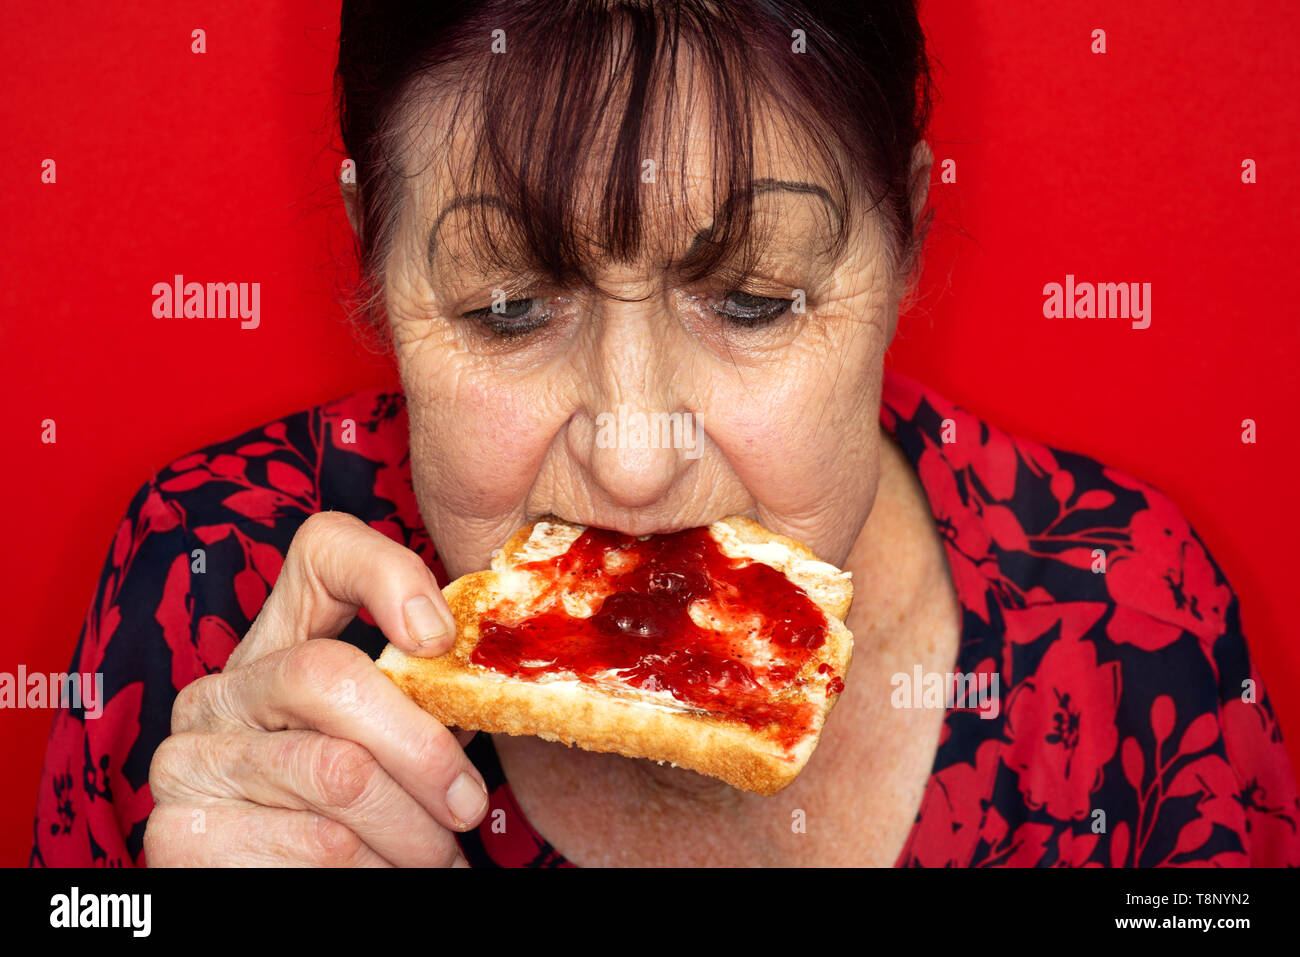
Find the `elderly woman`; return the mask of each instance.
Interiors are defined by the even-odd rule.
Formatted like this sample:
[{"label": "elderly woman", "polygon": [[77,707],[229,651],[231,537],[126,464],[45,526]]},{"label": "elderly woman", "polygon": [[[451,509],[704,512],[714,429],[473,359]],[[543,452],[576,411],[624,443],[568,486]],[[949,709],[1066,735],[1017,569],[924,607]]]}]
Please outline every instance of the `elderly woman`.
[{"label": "elderly woman", "polygon": [[[39,864],[648,865],[1228,865],[1300,863],[1296,786],[1270,703],[1245,647],[1235,596],[1199,538],[1161,492],[1085,457],[1014,438],[882,365],[923,246],[931,155],[923,139],[929,99],[924,40],[911,1],[486,0],[466,3],[344,2],[337,75],[342,136],[357,175],[341,184],[368,284],[361,314],[390,344],[403,387],[325,403],[179,458],[140,489],[121,524],[78,646],[75,671],[103,671],[107,703],[96,721],[73,709],[57,715],[42,783],[32,860]],[[484,566],[515,529],[545,514],[633,535],[672,532],[741,513],[853,573],[854,661],[812,761],[788,789],[765,798],[673,766],[440,726],[372,664],[387,641],[415,655],[445,654],[454,630],[439,585]],[[599,423],[619,411],[686,416],[696,427],[690,449],[601,440]],[[924,692],[974,675],[979,706]]]}]

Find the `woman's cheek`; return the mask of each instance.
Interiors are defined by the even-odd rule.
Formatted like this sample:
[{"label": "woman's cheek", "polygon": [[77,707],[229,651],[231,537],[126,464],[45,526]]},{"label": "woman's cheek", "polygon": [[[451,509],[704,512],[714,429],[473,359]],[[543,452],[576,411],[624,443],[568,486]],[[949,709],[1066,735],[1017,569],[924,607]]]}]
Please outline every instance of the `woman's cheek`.
[{"label": "woman's cheek", "polygon": [[426,488],[441,507],[479,518],[489,518],[519,509],[535,481],[547,451],[565,415],[533,389],[513,388],[498,377],[462,371],[428,380],[420,385],[421,409],[412,411],[412,471],[427,477]]},{"label": "woman's cheek", "polygon": [[787,398],[769,392],[760,399],[754,395],[716,395],[699,417],[701,428],[726,459],[741,481],[760,505],[790,507],[804,492],[813,493],[807,484],[812,475],[808,468],[809,456],[819,456],[815,434],[799,416],[798,411],[789,409]]},{"label": "woman's cheek", "polygon": [[746,387],[711,389],[699,421],[753,499],[761,519],[766,519],[774,528],[801,539],[829,558],[846,556],[855,536],[850,531],[861,528],[874,495],[879,462],[878,391],[879,371],[873,366],[877,360],[857,341],[855,350],[837,342],[838,349],[788,357],[781,374],[768,377],[764,389],[756,389],[752,371]]}]

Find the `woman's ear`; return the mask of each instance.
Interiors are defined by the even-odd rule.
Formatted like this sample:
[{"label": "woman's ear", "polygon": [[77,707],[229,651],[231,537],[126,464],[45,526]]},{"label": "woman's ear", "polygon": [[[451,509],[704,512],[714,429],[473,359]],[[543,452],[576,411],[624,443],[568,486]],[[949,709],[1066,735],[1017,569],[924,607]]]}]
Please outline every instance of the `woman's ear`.
[{"label": "woman's ear", "polygon": [[[916,291],[921,256],[928,225],[923,219],[928,194],[933,163],[933,155],[928,143],[920,139],[913,149],[909,174],[910,204],[913,236],[912,245],[899,277],[900,290],[898,294],[899,312],[905,309]],[[898,320],[898,312],[893,312],[888,333],[891,340]]]},{"label": "woman's ear", "polygon": [[359,235],[358,231],[357,186],[355,182],[348,182],[344,177],[340,175],[339,185],[348,220],[354,233]]},{"label": "woman's ear", "polygon": [[911,212],[914,225],[919,223],[927,199],[933,162],[933,154],[928,144],[923,140],[919,140],[913,150],[909,179],[911,194]]}]

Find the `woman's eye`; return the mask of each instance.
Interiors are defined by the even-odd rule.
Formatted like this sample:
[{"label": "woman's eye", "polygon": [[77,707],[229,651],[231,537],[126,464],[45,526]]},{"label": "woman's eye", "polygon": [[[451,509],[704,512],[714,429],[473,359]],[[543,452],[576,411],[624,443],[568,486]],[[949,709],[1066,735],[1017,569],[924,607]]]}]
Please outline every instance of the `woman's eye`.
[{"label": "woman's eye", "polygon": [[526,298],[505,301],[500,306],[483,308],[465,313],[462,318],[474,320],[483,325],[488,331],[501,338],[508,339],[522,336],[543,326],[551,319],[550,314],[540,308],[541,298]]},{"label": "woman's eye", "polygon": [[784,313],[792,304],[793,300],[758,296],[738,291],[731,291],[719,303],[715,303],[712,309],[733,324],[744,327],[757,327],[770,322]]}]

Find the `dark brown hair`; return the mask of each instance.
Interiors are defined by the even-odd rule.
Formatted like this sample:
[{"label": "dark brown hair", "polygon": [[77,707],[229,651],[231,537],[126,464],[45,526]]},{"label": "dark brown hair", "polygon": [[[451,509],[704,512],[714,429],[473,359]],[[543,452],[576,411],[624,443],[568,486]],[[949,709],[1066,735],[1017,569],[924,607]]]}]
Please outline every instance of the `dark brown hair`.
[{"label": "dark brown hair", "polygon": [[[865,195],[881,216],[894,269],[913,273],[929,218],[914,224],[911,207],[911,156],[928,123],[931,101],[929,64],[914,0],[485,0],[477,2],[420,2],[416,0],[343,0],[336,81],[337,105],[344,148],[357,165],[357,251],[363,277],[362,312],[371,323],[383,324],[381,278],[403,202],[403,143],[428,96],[447,97],[454,123],[471,120],[469,145],[455,157],[472,171],[460,195],[490,194],[504,198],[518,232],[505,238],[484,220],[475,235],[485,260],[516,265],[525,257],[538,273],[559,284],[588,280],[594,249],[602,262],[629,260],[642,242],[643,159],[652,154],[645,140],[671,120],[675,76],[685,54],[706,88],[685,98],[710,108],[715,197],[752,196],[754,137],[760,115],[778,115],[802,134],[798,146],[828,169],[842,216],[840,244]],[[690,278],[702,278],[724,262],[747,262],[752,251],[748,202],[726,202],[717,210],[705,244],[683,265]],[[595,154],[607,163],[594,234],[578,226],[582,167]],[[505,55],[491,52],[494,40],[505,45]]]}]

